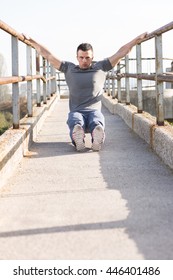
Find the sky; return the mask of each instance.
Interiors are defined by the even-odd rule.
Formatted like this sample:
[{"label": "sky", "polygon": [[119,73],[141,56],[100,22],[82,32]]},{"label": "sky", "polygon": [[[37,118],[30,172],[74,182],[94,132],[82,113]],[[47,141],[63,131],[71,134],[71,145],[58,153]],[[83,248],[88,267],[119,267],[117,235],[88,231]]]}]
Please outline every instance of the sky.
[{"label": "sky", "polygon": [[[40,43],[44,45],[61,60],[66,60],[76,62],[76,49],[79,44],[83,42],[88,42],[92,44],[94,49],[94,59],[97,60],[113,55],[121,46],[143,32],[151,32],[173,21],[173,11],[172,13],[173,4],[172,0],[165,0],[161,4],[156,0],[120,0],[88,0],[84,1],[80,0],[30,0],[26,1],[22,0],[7,0],[1,2],[0,14],[0,19],[20,33],[25,33]],[[168,50],[168,55],[173,57],[173,37],[167,41],[166,47]],[[0,54],[6,49],[1,29],[0,32]]]}]

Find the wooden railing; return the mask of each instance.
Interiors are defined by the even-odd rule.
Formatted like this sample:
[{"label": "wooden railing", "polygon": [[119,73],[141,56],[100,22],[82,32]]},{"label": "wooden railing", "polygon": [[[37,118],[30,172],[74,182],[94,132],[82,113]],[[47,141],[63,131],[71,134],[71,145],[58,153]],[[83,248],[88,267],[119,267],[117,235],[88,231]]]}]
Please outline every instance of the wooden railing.
[{"label": "wooden railing", "polygon": [[[10,77],[0,77],[0,85],[8,84],[12,84],[12,100],[13,122],[13,128],[18,130],[20,121],[20,109],[19,100],[20,98],[19,83],[23,82],[27,82],[27,113],[28,117],[32,117],[33,113],[33,86],[32,81],[36,79],[36,102],[37,106],[41,106],[42,100],[44,104],[46,104],[51,95],[56,92],[56,70],[50,65],[48,61],[39,55],[30,42],[26,40],[24,36],[9,26],[5,22],[0,21],[0,29],[7,33],[11,36],[11,54],[12,66],[11,64],[12,76]],[[21,55],[19,51],[19,41],[26,45],[26,69],[27,75],[19,75],[19,59]],[[33,50],[34,48],[35,64],[35,69],[33,69]],[[43,97],[41,97],[41,92],[43,92]]]},{"label": "wooden railing", "polygon": [[[136,62],[136,73],[130,73],[130,66],[129,68],[130,57],[127,55],[123,61],[123,66],[121,61],[114,70],[109,72],[107,76],[106,90],[110,91],[110,80],[112,83],[112,97],[115,98],[115,80],[117,80],[117,93],[118,102],[122,102],[121,92],[122,88],[121,80],[125,78],[126,105],[130,104],[130,93],[129,78],[133,78],[137,80],[137,85],[138,113],[142,113],[143,109],[142,80],[150,80],[155,81],[156,99],[156,117],[158,125],[164,125],[164,104],[163,97],[164,91],[163,82],[168,82],[173,83],[173,72],[163,72],[163,51],[162,49],[163,45],[162,38],[162,34],[171,30],[173,30],[173,21],[168,24],[148,34],[146,38],[142,42],[136,46],[136,57],[134,58]],[[155,69],[154,73],[150,74],[143,73],[142,68],[142,62],[144,59],[142,56],[142,48],[145,42],[154,39],[155,41],[155,58],[154,56],[155,64]]]},{"label": "wooden railing", "polygon": [[[164,106],[163,97],[164,91],[163,82],[173,82],[173,72],[163,72],[163,67],[162,34],[173,29],[173,22],[172,22],[148,34],[146,38],[141,43],[136,46],[136,57],[134,58],[136,62],[136,73],[132,73],[130,70],[129,63],[131,59],[129,56],[125,56],[122,66],[122,61],[107,75],[107,90],[109,91],[110,80],[112,84],[112,97],[115,98],[115,81],[117,81],[117,93],[118,102],[122,102],[121,92],[122,90],[122,79],[126,79],[125,80],[126,104],[130,104],[130,92],[129,79],[132,78],[137,80],[137,84],[138,114],[143,112],[142,80],[146,80],[155,81],[156,99],[156,117],[158,125],[164,125]],[[43,103],[45,103],[56,90],[56,71],[49,63],[49,62],[42,57],[42,61],[35,49],[36,68],[33,72],[32,65],[32,51],[33,47],[27,39],[26,41],[24,36],[0,20],[0,29],[7,33],[11,36],[11,46],[12,68],[12,77],[0,77],[0,85],[12,83],[13,116],[13,128],[19,128],[20,115],[19,100],[19,83],[23,82],[27,82],[27,105],[28,117],[32,116],[33,105],[32,102],[32,81],[36,80],[37,84],[36,93],[36,102],[37,106],[41,106],[41,92],[40,83],[42,80],[43,98]],[[143,73],[142,68],[142,63],[144,59],[142,56],[142,48],[145,42],[154,39],[155,41],[155,72],[150,74]],[[18,64],[20,55],[18,45],[19,40],[26,45],[26,63],[27,75],[23,76],[19,75],[19,69]]]}]

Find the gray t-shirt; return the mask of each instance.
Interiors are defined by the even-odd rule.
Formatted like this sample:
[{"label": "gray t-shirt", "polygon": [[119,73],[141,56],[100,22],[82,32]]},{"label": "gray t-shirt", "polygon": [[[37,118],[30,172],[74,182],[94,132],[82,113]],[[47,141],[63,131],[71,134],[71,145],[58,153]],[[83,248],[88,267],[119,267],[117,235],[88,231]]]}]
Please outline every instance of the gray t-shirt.
[{"label": "gray t-shirt", "polygon": [[65,77],[69,90],[69,103],[70,111],[91,110],[96,110],[101,109],[101,100],[104,84],[106,77],[107,72],[112,69],[112,65],[108,59],[104,59],[106,60],[99,61],[93,64],[90,68],[86,69],[80,69],[78,65],[66,61],[61,63],[60,71],[64,73]]}]

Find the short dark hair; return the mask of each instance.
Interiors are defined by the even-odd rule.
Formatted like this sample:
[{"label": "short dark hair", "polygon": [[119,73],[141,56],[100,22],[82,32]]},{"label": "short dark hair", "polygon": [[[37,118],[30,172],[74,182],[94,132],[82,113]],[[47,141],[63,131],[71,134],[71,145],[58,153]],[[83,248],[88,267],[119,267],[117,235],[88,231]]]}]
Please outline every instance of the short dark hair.
[{"label": "short dark hair", "polygon": [[93,52],[93,48],[91,44],[87,43],[81,43],[77,48],[77,54],[79,50],[85,51],[92,50]]}]

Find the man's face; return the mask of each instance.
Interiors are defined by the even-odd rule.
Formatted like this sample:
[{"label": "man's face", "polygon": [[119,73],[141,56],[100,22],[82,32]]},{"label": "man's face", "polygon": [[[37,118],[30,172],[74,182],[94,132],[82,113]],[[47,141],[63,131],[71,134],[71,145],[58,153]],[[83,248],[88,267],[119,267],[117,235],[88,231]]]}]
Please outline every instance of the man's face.
[{"label": "man's face", "polygon": [[93,58],[93,54],[92,50],[85,51],[79,50],[77,54],[77,59],[79,63],[79,67],[82,69],[86,69],[90,67],[92,63]]}]

